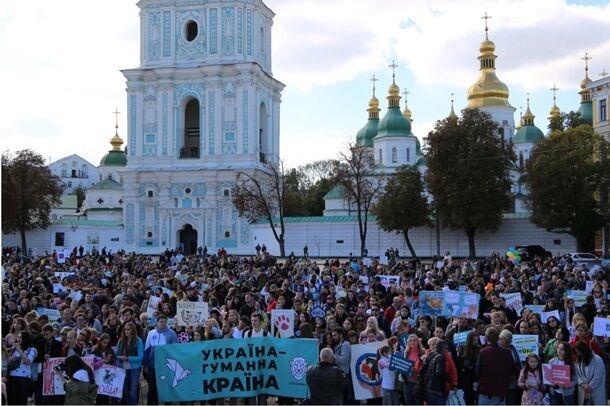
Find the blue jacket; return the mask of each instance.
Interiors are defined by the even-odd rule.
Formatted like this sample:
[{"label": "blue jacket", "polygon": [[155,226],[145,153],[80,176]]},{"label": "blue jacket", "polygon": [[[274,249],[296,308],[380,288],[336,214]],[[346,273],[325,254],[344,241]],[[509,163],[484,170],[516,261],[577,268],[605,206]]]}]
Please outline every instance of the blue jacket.
[{"label": "blue jacket", "polygon": [[[138,369],[142,367],[144,356],[144,344],[140,337],[136,337],[136,355],[132,356],[128,356],[128,361],[130,364],[132,369]],[[122,355],[122,342],[119,342],[117,355]]]},{"label": "blue jacket", "polygon": [[154,369],[154,347],[158,345],[173,344],[178,343],[177,334],[171,329],[166,327],[165,329],[160,331],[156,328],[152,330],[148,333],[145,345],[143,365],[149,368]]}]

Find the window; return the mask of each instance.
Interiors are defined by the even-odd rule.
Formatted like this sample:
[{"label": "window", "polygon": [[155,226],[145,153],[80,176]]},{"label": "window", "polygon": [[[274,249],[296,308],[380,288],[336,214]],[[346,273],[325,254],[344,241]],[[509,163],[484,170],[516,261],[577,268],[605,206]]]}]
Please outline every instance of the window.
[{"label": "window", "polygon": [[153,234],[153,233],[149,231],[147,234],[148,239],[149,238],[152,238]]},{"label": "window", "polygon": [[226,132],[228,133],[224,133],[224,142],[235,142],[236,140],[235,133],[233,132]]},{"label": "window", "polygon": [[153,191],[151,190],[150,189],[147,193],[147,197],[152,198],[154,195]]},{"label": "window", "polygon": [[599,101],[599,120],[600,122],[607,121],[607,100],[605,99],[603,99]]},{"label": "window", "polygon": [[67,187],[70,188],[72,187],[72,182],[70,181],[67,182]]},{"label": "window", "polygon": [[146,134],[145,137],[145,143],[148,144],[154,144],[155,142],[155,134]]},{"label": "window", "polygon": [[406,152],[406,156],[407,162],[410,162],[410,148],[407,148]]},{"label": "window", "polygon": [[379,149],[378,159],[378,163],[381,164],[382,162],[382,149]]},{"label": "window", "polygon": [[196,22],[191,20],[187,22],[185,29],[185,35],[187,42],[191,42],[196,39],[196,38],[198,34],[198,27]]},{"label": "window", "polygon": [[392,154],[392,163],[397,163],[397,151],[396,147],[393,147],[391,152]]},{"label": "window", "polygon": [[191,188],[187,187],[186,189],[185,187],[185,194],[190,194],[191,192]]},{"label": "window", "polygon": [[224,235],[225,237],[226,238],[230,238],[230,233],[229,231],[225,231]]},{"label": "window", "polygon": [[228,189],[224,189],[223,194],[224,197],[229,197],[230,195],[230,191]]},{"label": "window", "polygon": [[57,232],[56,234],[55,232],[55,246],[64,246],[65,233],[61,232]]}]

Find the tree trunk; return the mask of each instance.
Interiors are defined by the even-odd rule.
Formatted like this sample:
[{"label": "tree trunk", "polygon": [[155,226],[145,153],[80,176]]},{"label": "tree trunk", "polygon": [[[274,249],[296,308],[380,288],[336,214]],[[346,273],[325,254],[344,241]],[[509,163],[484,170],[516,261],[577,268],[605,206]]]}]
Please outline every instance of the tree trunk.
[{"label": "tree trunk", "polygon": [[22,228],[20,231],[21,240],[22,254],[22,255],[27,256],[27,252],[26,235],[26,230]]},{"label": "tree trunk", "polygon": [[469,258],[471,259],[475,259],[476,257],[475,238],[475,228],[468,228],[465,230],[468,237],[469,249]]},{"label": "tree trunk", "polygon": [[409,249],[412,258],[417,258],[417,256],[411,243],[408,234],[409,230],[408,228],[403,231],[404,238],[407,245]]},{"label": "tree trunk", "polygon": [[278,240],[280,251],[280,257],[284,258],[286,257],[285,252],[285,242],[283,236],[281,236]]}]

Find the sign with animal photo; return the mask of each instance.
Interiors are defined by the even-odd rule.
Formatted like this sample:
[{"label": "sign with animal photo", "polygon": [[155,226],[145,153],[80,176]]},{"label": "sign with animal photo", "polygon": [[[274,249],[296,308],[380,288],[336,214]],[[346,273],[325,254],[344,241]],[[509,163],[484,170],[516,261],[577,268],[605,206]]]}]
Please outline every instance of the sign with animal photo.
[{"label": "sign with animal photo", "polygon": [[[42,392],[42,396],[65,395],[64,385],[57,374],[62,373],[67,380],[67,373],[63,367],[66,357],[57,357],[55,358],[50,358],[44,363],[42,379],[43,379]],[[93,368],[93,357],[82,357],[83,361]]]},{"label": "sign with animal photo", "polygon": [[104,395],[122,399],[125,376],[125,370],[121,368],[105,364],[95,371],[95,380],[98,387],[98,395]]},{"label": "sign with animal photo", "polygon": [[419,296],[419,315],[436,316],[443,316],[443,310],[444,292],[440,291],[420,291]]},{"label": "sign with animal photo", "polygon": [[147,313],[151,316],[152,316],[154,312],[158,312],[158,306],[161,301],[161,297],[154,296],[150,296],[148,300],[147,309]]},{"label": "sign with animal photo", "polygon": [[377,353],[378,349],[388,344],[386,340],[378,342],[372,342],[365,344],[357,344],[351,346],[351,359],[350,366],[355,399],[360,400],[375,398],[381,397],[381,373],[378,366]]},{"label": "sign with animal photo", "polygon": [[202,302],[178,301],[176,304],[177,309],[175,319],[175,325],[180,326],[203,326],[209,317],[209,312],[208,303]]},{"label": "sign with animal photo", "polygon": [[271,316],[271,328],[272,336],[276,337],[276,331],[278,332],[280,338],[289,338],[294,336],[294,327],[295,311],[292,309],[273,309]]},{"label": "sign with animal photo", "polygon": [[462,292],[458,291],[447,290],[444,291],[443,310],[443,315],[450,317],[461,317],[471,319],[477,319],[479,311],[479,304],[480,296],[475,293]]}]

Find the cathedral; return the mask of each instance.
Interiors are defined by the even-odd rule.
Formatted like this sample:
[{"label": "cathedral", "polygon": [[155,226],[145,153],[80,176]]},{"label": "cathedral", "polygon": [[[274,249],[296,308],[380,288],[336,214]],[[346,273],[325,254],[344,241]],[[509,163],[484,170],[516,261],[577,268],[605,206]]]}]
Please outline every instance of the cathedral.
[{"label": "cathedral", "polygon": [[[82,210],[77,213],[74,201],[66,197],[61,207],[54,209],[49,229],[28,231],[28,244],[39,252],[69,249],[83,245],[85,249],[124,250],[152,254],[179,247],[188,255],[204,245],[211,252],[221,248],[240,254],[252,254],[254,245],[265,244],[273,254],[280,253],[267,223],[251,224],[239,217],[233,206],[231,193],[239,172],[254,173],[268,162],[279,163],[281,92],[285,86],[272,76],[271,35],[274,13],[260,0],[221,2],[140,0],[140,66],[122,71],[127,81],[127,143],[119,136],[118,126],[110,143],[112,147],[96,167],[77,156],[66,157],[49,165],[53,173],[88,186]],[[375,93],[375,80],[373,76],[373,95],[368,104],[368,119],[354,140],[373,151],[379,170],[389,175],[402,165],[415,165],[422,174],[427,170],[420,142],[411,130],[412,114],[407,105],[401,112],[399,87],[393,74],[384,115]],[[468,90],[468,108],[478,108],[489,113],[498,125],[498,136],[514,146],[521,163],[528,159],[532,146],[545,135],[534,123],[534,116],[528,107],[515,125],[515,109],[509,102],[509,88],[496,75],[496,49],[485,26],[485,38],[479,46],[479,78]],[[360,244],[356,217],[336,186],[325,197],[324,216],[286,218],[286,252],[299,252],[307,245],[312,256],[344,256],[358,253]],[[571,236],[546,232],[531,223],[524,203],[527,193],[518,182],[515,168],[513,194],[515,198],[514,212],[505,214],[503,224],[497,232],[477,233],[477,252],[484,254],[522,244],[540,244],[553,253],[574,251],[577,243]],[[468,255],[468,240],[463,232],[422,227],[411,231],[411,240],[419,256],[434,256],[440,247],[456,256]],[[370,255],[381,255],[391,246],[407,252],[402,235],[382,231],[373,220],[369,225],[367,248]],[[581,103],[579,111],[586,120],[592,122],[591,82],[587,74],[581,84]],[[3,245],[19,245],[18,236],[6,235]],[[549,115],[556,117],[561,112],[554,102]],[[450,117],[456,117],[452,103]]]}]

